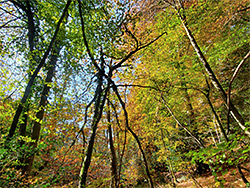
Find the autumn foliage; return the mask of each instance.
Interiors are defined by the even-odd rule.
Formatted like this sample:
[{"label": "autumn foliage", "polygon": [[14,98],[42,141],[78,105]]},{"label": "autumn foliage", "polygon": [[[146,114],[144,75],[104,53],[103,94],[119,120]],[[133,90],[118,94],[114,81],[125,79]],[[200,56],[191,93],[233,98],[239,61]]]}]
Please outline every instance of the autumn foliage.
[{"label": "autumn foliage", "polygon": [[[196,187],[209,186],[216,187],[244,185],[249,186],[249,174],[250,102],[249,98],[250,90],[249,78],[250,72],[249,1],[227,0],[218,1],[200,0],[169,0],[113,1],[103,0],[99,1],[75,0],[26,1],[11,0],[0,2],[0,70],[0,187],[152,187],[169,187],[188,186],[191,180]],[[204,177],[209,177],[209,185],[204,182]]]}]

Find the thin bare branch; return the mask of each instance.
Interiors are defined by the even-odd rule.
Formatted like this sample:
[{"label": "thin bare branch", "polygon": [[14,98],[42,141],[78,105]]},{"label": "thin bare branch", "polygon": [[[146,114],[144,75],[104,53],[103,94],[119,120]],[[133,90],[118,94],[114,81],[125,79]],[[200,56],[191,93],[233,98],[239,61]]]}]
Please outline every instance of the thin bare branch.
[{"label": "thin bare branch", "polygon": [[137,87],[144,88],[153,89],[159,91],[161,90],[157,88],[152,86],[146,86],[134,84],[120,84],[115,86],[120,87]]},{"label": "thin bare branch", "polygon": [[17,17],[17,18],[10,20],[2,25],[1,24],[0,29],[5,28],[10,26],[7,26],[8,24],[14,21],[15,21],[21,17]]},{"label": "thin bare branch", "polygon": [[25,12],[27,12],[27,8],[21,3],[13,0],[10,0],[11,4],[12,2],[14,6],[15,4],[15,6],[20,8]]},{"label": "thin bare branch", "polygon": [[17,18],[21,18],[20,17],[14,14],[9,11],[4,9],[5,8],[0,7],[0,11],[1,10],[6,13]]},{"label": "thin bare branch", "polygon": [[230,96],[231,98],[231,92],[232,84],[235,79],[237,75],[240,70],[240,69],[249,57],[250,55],[250,51],[249,51],[242,60],[239,64],[234,72],[234,73],[230,81],[229,86],[227,100],[228,109],[227,120],[227,131],[229,131],[229,123],[230,125],[229,117],[231,109],[231,101]]},{"label": "thin bare branch", "polygon": [[246,7],[235,12],[236,13],[237,13],[249,10],[250,8],[250,6]]},{"label": "thin bare branch", "polygon": [[125,26],[125,32],[129,34],[134,40],[136,43],[136,50],[139,46],[139,44],[138,40],[134,34],[128,29],[126,25]]},{"label": "thin bare branch", "polygon": [[141,50],[147,47],[158,40],[160,38],[165,34],[168,34],[165,32],[163,33],[148,43],[142,46],[137,48],[132,51],[118,63],[113,66],[112,65],[112,70],[114,70],[122,66],[122,64],[126,61],[133,55],[140,50]]},{"label": "thin bare branch", "polygon": [[205,147],[200,140],[189,131],[188,128],[187,128],[179,122],[177,118],[175,116],[170,108],[166,102],[165,97],[164,99],[163,95],[161,95],[161,99],[162,99],[164,105],[165,105],[169,112],[180,127],[181,127],[195,140],[198,144],[199,145],[201,146],[199,147],[205,148]]}]

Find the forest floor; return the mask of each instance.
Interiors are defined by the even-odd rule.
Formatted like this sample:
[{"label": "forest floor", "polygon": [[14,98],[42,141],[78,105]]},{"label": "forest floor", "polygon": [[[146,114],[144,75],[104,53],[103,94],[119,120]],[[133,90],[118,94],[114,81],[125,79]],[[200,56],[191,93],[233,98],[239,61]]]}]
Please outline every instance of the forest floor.
[{"label": "forest floor", "polygon": [[[247,187],[241,178],[241,177],[237,169],[235,168],[229,168],[227,173],[223,175],[221,173],[218,178],[220,180],[225,180],[224,183],[222,183],[216,182],[214,176],[213,177],[211,173],[204,174],[203,176],[197,177],[195,179],[198,183],[199,184],[195,183],[193,179],[183,180],[179,183],[177,184],[177,188],[214,188],[218,187],[233,188]],[[250,172],[247,171],[243,169],[242,170],[247,180],[250,182]],[[156,188],[169,188],[173,186],[164,185],[160,185]],[[242,167],[245,167],[246,169],[250,169],[250,163],[247,164]]]},{"label": "forest floor", "polygon": [[[192,178],[188,179],[187,180],[184,176],[176,179],[180,182],[176,184],[176,188],[247,188],[245,183],[243,181],[238,171],[235,167],[230,167],[232,168],[224,169],[225,170],[229,171],[223,175],[222,174],[218,174],[218,179],[221,180],[225,180],[220,182],[222,183],[217,182],[211,172],[206,173],[199,177],[195,177],[195,182]],[[154,187],[159,188],[173,188],[173,186],[168,184],[163,185],[163,184],[159,185],[159,184]],[[247,180],[250,182],[250,172],[243,169],[242,170]],[[246,164],[241,166],[243,167],[249,170],[250,170],[250,161]],[[148,188],[148,185],[137,185],[136,188]],[[73,187],[69,185],[67,186],[62,186],[62,187],[63,188],[69,187]],[[76,187],[78,183],[79,182],[75,182]],[[60,185],[58,188],[61,187]],[[55,188],[57,187],[52,187]]]}]

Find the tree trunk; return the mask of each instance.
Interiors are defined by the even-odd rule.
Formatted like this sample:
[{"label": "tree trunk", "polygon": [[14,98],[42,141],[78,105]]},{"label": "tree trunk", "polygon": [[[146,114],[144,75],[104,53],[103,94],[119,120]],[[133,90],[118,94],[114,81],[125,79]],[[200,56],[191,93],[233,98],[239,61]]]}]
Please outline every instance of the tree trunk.
[{"label": "tree trunk", "polygon": [[[171,179],[172,181],[172,186],[175,187],[176,187],[176,183],[180,183],[177,181],[177,179],[174,172],[172,161],[171,156],[169,157],[167,157],[167,159],[169,163],[169,171],[172,177]],[[161,130],[161,137],[163,144],[165,150],[168,150],[165,142],[162,129]]]},{"label": "tree trunk", "polygon": [[[179,17],[182,22],[182,24],[192,45],[204,67],[212,83],[217,90],[227,106],[227,96],[224,90],[219,82],[210,66],[202,52],[199,47],[192,33],[189,29],[186,22],[185,18],[183,18],[180,14],[178,10],[177,9],[178,15]],[[246,129],[244,120],[238,111],[233,104],[231,104],[230,109],[231,109],[231,113],[234,118],[239,125],[242,130],[250,137],[250,132]]]},{"label": "tree trunk", "polygon": [[208,93],[205,95],[209,104],[210,107],[215,117],[217,122],[219,125],[221,131],[226,141],[228,142],[229,140],[227,136],[220,120],[219,117],[216,112],[210,99],[209,94],[209,90]]},{"label": "tree trunk", "polygon": [[65,16],[72,1],[73,0],[68,0],[66,5],[64,9],[59,21],[58,21],[56,29],[52,39],[51,40],[49,45],[40,62],[36,68],[31,76],[27,85],[25,91],[21,100],[20,104],[19,104],[13,119],[7,138],[8,139],[12,138],[16,130],[20,115],[21,115],[24,105],[29,96],[31,92],[31,87],[32,87],[36,77],[39,72],[44,65],[49,54],[55,41],[60,28],[60,26]]},{"label": "tree trunk", "polygon": [[[50,86],[49,86],[52,81],[53,76],[55,71],[55,68],[58,57],[60,50],[61,49],[57,49],[55,52],[51,57],[51,59],[49,65],[49,69],[46,76],[45,83],[42,93],[40,101],[38,108],[39,110],[36,115],[36,119],[34,122],[33,129],[32,127],[31,139],[36,141],[31,143],[30,144],[30,149],[34,150],[37,146],[37,143],[40,135],[41,123],[41,122],[43,119],[44,113],[44,109],[47,103],[47,98],[50,90]],[[29,175],[32,168],[33,163],[34,159],[34,153],[31,153],[29,157],[25,160],[26,165],[24,166],[22,172],[28,175]]]},{"label": "tree trunk", "polygon": [[[35,42],[36,30],[33,12],[32,13],[30,2],[28,1],[25,2],[26,6],[21,2],[11,1],[14,5],[18,7],[24,11],[28,21],[28,36],[29,50],[32,58],[30,61],[29,66],[30,70],[32,70],[35,63],[35,57],[33,53],[34,50],[36,45]],[[18,106],[14,119],[12,123],[14,125],[12,125],[7,138],[9,138],[13,137],[14,134],[17,127],[18,121],[21,114],[23,110],[23,106]],[[19,132],[21,136],[25,136],[26,132],[27,120],[28,116],[27,118],[28,107],[25,107],[23,115],[24,122],[20,124]],[[29,72],[29,78],[31,78],[31,74]],[[25,142],[21,142],[22,145]]]},{"label": "tree trunk", "polygon": [[109,142],[111,153],[111,183],[110,187],[113,188],[117,188],[119,187],[119,183],[117,169],[117,159],[115,151],[115,148],[113,142],[112,130],[110,114],[110,106],[109,102],[107,103],[108,105],[107,117],[108,123],[108,128],[109,138]]},{"label": "tree trunk", "polygon": [[103,78],[100,72],[98,75],[98,84],[96,90],[97,98],[96,96],[95,104],[95,108],[93,120],[92,125],[92,132],[88,145],[86,153],[86,155],[83,159],[79,177],[80,180],[79,181],[78,187],[81,188],[82,188],[86,187],[86,183],[88,170],[91,162],[92,155],[94,144],[96,134],[97,126],[101,118],[103,110],[104,105],[106,100],[108,88],[102,98],[102,90]]}]

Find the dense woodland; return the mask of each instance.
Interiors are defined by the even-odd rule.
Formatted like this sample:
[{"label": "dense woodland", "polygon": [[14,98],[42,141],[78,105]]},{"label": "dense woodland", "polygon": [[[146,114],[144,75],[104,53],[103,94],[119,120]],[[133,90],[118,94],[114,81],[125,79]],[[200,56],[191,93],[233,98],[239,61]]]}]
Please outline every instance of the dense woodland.
[{"label": "dense woodland", "polygon": [[213,176],[215,184],[210,187],[229,187],[231,182],[224,179],[223,175],[229,172],[236,177],[247,187],[249,183],[250,123],[250,0],[23,0],[0,0],[0,76],[0,187],[137,187],[176,187],[181,178],[192,180],[194,187],[203,187],[197,178],[207,174]]}]

